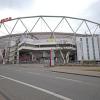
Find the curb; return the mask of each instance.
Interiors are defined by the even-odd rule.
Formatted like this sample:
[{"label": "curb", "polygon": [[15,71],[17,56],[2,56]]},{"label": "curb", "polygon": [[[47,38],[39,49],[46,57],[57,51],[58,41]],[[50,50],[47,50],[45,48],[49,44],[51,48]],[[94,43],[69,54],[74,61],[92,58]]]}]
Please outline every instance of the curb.
[{"label": "curb", "polygon": [[83,76],[93,77],[100,78],[100,76],[90,75],[88,75],[76,73],[65,72],[55,71],[51,71],[54,72],[60,73],[71,74]]}]

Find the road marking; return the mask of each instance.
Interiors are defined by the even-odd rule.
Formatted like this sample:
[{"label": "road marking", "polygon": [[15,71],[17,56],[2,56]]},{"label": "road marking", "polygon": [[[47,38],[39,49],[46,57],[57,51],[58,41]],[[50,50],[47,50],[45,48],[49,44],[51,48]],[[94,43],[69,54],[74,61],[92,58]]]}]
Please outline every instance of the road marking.
[{"label": "road marking", "polygon": [[[83,81],[71,79],[69,78],[59,77],[55,77],[44,75],[40,73],[31,72],[23,71],[23,72],[35,75],[44,76],[49,77],[47,78],[51,78],[63,80],[71,81],[79,83],[82,83],[88,85],[94,85]],[[20,70],[15,70],[18,71],[22,71]]]},{"label": "road marking", "polygon": [[71,99],[56,93],[50,91],[36,86],[23,82],[12,78],[1,75],[0,76],[6,79],[10,80],[14,82],[19,83],[26,86],[36,89],[43,92],[54,96],[63,100],[73,100]]},{"label": "road marking", "polygon": [[94,84],[82,81],[73,79],[61,77],[55,77],[44,75],[40,73],[30,72],[32,71],[20,70],[15,70],[17,71],[21,71],[27,73],[36,75],[43,76],[50,78],[58,79],[62,80],[66,80],[69,81],[67,80],[71,81],[84,84],[87,85],[97,86],[95,85]]},{"label": "road marking", "polygon": [[69,78],[59,77],[55,77],[55,78],[64,80],[68,80],[80,83],[83,83],[83,81],[75,80]]},{"label": "road marking", "polygon": [[40,73],[28,72],[26,72],[31,74],[40,75],[41,77],[41,74]]},{"label": "road marking", "polygon": [[19,70],[15,70],[17,71],[21,71],[27,73],[36,75],[43,76],[50,78],[58,79],[62,80],[66,80],[69,81],[67,80],[79,83],[82,83],[88,85],[95,85],[87,82],[86,82],[78,80],[68,78],[60,77],[55,77],[44,75],[40,73],[30,72],[31,71]]},{"label": "road marking", "polygon": [[22,70],[15,70],[20,72]]},{"label": "road marking", "polygon": [[77,80],[76,80],[68,78],[60,77],[55,77],[44,75],[43,75],[39,73],[29,72],[25,72],[27,73],[37,75],[41,76],[45,76],[49,78],[51,78],[63,80],[65,80],[69,81],[67,80],[79,83],[81,83],[89,85],[91,84],[83,81]]},{"label": "road marking", "polygon": [[65,80],[74,81],[72,82],[82,83],[88,85],[93,85],[94,87],[94,85],[87,82],[82,81],[78,80],[75,80],[67,78],[60,77],[56,77],[54,78]]}]

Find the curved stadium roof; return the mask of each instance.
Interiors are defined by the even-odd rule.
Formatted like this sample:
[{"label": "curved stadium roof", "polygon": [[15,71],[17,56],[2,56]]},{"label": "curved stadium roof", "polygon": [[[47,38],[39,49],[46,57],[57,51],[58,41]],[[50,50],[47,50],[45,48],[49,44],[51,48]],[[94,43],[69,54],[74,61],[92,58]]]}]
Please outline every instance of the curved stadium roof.
[{"label": "curved stadium roof", "polygon": [[40,32],[38,33],[48,32],[54,34],[55,32],[64,33],[86,34],[99,34],[100,32],[100,25],[99,23],[84,19],[71,17],[63,16],[31,16],[27,17],[20,17],[12,19],[9,21],[2,23],[0,23],[1,25],[0,32],[0,36],[3,36],[11,34],[18,34],[27,32],[27,33]]}]

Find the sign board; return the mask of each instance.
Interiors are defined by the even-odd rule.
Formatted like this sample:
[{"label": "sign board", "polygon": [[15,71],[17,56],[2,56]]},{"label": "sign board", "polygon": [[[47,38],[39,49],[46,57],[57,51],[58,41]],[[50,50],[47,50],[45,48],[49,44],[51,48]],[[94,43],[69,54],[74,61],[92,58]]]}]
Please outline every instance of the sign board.
[{"label": "sign board", "polygon": [[49,39],[48,37],[48,42],[55,42],[55,39],[50,37]]},{"label": "sign board", "polygon": [[13,18],[9,17],[7,18],[2,19],[1,18],[0,23],[3,23],[11,20]]}]

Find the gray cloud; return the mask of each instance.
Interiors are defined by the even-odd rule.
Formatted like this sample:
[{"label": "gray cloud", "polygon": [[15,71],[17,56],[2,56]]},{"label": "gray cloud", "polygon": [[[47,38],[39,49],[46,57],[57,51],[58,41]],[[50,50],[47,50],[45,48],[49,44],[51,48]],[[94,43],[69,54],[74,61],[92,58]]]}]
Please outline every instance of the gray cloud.
[{"label": "gray cloud", "polygon": [[100,23],[100,0],[99,0],[93,4],[89,7],[88,8],[85,12],[83,16],[87,17],[89,19],[97,22]]},{"label": "gray cloud", "polygon": [[10,8],[11,9],[19,9],[22,8],[20,9],[28,8],[31,4],[32,6],[33,0],[0,0],[0,9]]}]

